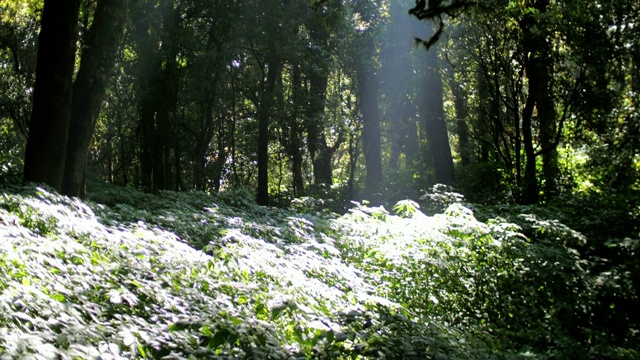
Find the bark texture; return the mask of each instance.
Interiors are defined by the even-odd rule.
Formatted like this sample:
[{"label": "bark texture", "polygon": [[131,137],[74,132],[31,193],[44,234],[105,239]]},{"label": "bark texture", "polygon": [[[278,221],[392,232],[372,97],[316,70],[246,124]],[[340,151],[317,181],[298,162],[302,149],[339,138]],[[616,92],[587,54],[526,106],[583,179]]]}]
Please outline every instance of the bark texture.
[{"label": "bark texture", "polygon": [[261,97],[259,113],[259,131],[257,155],[258,171],[257,204],[265,206],[269,204],[269,200],[268,185],[269,181],[268,176],[268,164],[269,126],[276,85],[277,80],[281,73],[281,65],[280,60],[273,51],[269,56],[266,82],[263,89]]},{"label": "bark texture", "polygon": [[46,0],[44,4],[41,26],[38,42],[38,49],[32,113],[29,126],[29,135],[26,147],[25,158],[24,181],[48,184],[58,191],[62,191],[62,186],[65,164],[65,157],[71,110],[72,86],[76,46],[76,32],[80,0],[66,0],[58,1]]},{"label": "bark texture", "polygon": [[128,11],[128,0],[99,0],[97,4],[93,22],[85,41],[85,47],[82,52],[80,67],[73,86],[72,106],[66,156],[64,180],[62,190],[65,195],[84,197],[87,162],[89,148],[108,83],[111,78],[116,56],[122,40]]},{"label": "bark texture", "polygon": [[380,120],[378,108],[378,80],[372,70],[366,67],[371,64],[363,64],[361,69],[358,72],[358,93],[360,100],[360,110],[363,120],[362,139],[366,170],[366,187],[368,192],[376,191],[383,178],[381,154],[380,125]]},{"label": "bark texture", "polygon": [[432,47],[427,53],[426,58],[426,72],[423,84],[423,98],[420,113],[424,123],[428,147],[429,155],[433,161],[435,177],[435,182],[447,185],[452,185],[454,180],[454,171],[453,162],[446,125],[443,98],[443,83],[440,68],[440,63],[436,51],[436,47]]}]

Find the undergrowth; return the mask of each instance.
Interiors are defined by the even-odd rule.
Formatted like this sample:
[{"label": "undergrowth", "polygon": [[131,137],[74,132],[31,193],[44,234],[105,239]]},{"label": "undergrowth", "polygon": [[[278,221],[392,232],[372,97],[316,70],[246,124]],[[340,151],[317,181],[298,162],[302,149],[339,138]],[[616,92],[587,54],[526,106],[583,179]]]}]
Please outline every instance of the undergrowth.
[{"label": "undergrowth", "polygon": [[218,358],[223,359],[551,359],[600,358],[637,359],[636,324],[621,314],[615,319],[627,326],[612,340],[607,329],[596,326],[606,288],[617,280],[591,274],[591,264],[576,251],[587,240],[584,235],[563,224],[534,217],[522,218],[536,233],[519,223],[495,218],[479,221],[457,196],[445,195],[428,210],[409,200],[399,202],[392,210],[357,204],[342,217],[322,210],[315,199],[297,199],[289,210],[256,206],[249,192],[241,190],[217,194],[160,192],[155,194],[102,185],[92,190],[90,202],[60,196],[43,187],[5,187],[0,202],[0,348],[1,359],[37,358],[42,359]]}]

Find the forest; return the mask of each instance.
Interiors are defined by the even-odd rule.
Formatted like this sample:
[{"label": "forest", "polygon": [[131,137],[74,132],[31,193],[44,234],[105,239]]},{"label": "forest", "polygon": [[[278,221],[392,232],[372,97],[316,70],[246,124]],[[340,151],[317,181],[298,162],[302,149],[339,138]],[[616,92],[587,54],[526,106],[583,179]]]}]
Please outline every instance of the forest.
[{"label": "forest", "polygon": [[640,359],[640,281],[640,1],[631,0],[0,0],[0,359],[525,359]]}]

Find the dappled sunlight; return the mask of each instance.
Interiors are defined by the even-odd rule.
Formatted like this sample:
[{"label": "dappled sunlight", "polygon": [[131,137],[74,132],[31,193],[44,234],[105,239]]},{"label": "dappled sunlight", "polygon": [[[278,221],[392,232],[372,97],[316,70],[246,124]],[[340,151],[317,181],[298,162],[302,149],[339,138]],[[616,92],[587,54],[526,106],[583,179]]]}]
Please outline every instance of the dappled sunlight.
[{"label": "dappled sunlight", "polygon": [[[530,215],[518,216],[519,225],[496,218],[481,223],[461,198],[445,189],[433,190],[431,205],[403,199],[390,211],[357,203],[344,215],[259,207],[243,193],[215,195],[164,192],[154,195],[105,186],[95,189],[94,198],[107,200],[100,204],[60,196],[44,188],[23,187],[4,192],[0,204],[0,299],[0,351],[11,355],[34,354],[69,357],[131,358],[177,356],[285,358],[322,353],[331,354],[328,358],[351,358],[354,354],[366,357],[445,353],[460,359],[484,359],[489,353],[501,359],[520,354],[519,338],[551,343],[558,341],[539,329],[554,327],[562,341],[568,341],[567,329],[554,322],[560,317],[569,323],[584,318],[588,300],[617,280],[614,275],[601,274],[592,285],[577,252],[570,247],[584,243],[584,235],[559,222]],[[421,212],[421,205],[444,210],[431,216]],[[492,345],[499,337],[504,347],[498,349]],[[565,307],[574,308],[572,314],[557,310]],[[532,231],[535,243],[522,233]]]}]

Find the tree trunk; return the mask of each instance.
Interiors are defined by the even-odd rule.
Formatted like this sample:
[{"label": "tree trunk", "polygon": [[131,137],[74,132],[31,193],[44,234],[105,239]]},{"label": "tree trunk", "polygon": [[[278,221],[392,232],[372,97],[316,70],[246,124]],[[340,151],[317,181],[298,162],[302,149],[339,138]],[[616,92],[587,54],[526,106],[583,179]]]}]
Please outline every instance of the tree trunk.
[{"label": "tree trunk", "polygon": [[458,137],[458,150],[462,165],[465,166],[469,164],[471,159],[469,140],[469,131],[467,127],[466,120],[468,112],[466,108],[466,101],[463,90],[459,83],[456,81],[454,69],[449,69],[449,84],[454,100],[454,104],[456,115],[456,130]]},{"label": "tree trunk", "polygon": [[426,75],[423,81],[422,87],[421,116],[424,117],[428,150],[433,161],[436,182],[447,185],[452,185],[454,180],[454,170],[453,163],[446,125],[443,100],[443,84],[440,72],[440,66],[436,46],[434,46],[427,51],[426,60]]},{"label": "tree trunk", "polygon": [[37,63],[32,112],[29,127],[29,137],[26,145],[24,175],[24,181],[48,184],[56,190],[61,192],[64,173],[65,156],[71,111],[72,83],[75,60],[77,26],[80,0],[68,0],[58,1],[46,0],[43,7],[41,26],[38,43]]},{"label": "tree trunk", "polygon": [[410,168],[416,167],[419,157],[419,150],[418,123],[415,114],[414,106],[410,103],[404,104],[403,121],[404,119],[403,128],[403,138],[404,144],[403,149],[405,156],[405,165]]},{"label": "tree trunk", "polygon": [[523,111],[522,122],[522,129],[525,157],[526,158],[522,189],[522,202],[525,204],[534,204],[538,202],[538,190],[536,172],[536,165],[535,152],[533,144],[532,123],[532,118],[535,95],[531,93],[531,78],[530,80],[530,92],[528,96],[527,102]]},{"label": "tree trunk", "polygon": [[[534,104],[538,112],[540,141],[543,151],[543,175],[545,179],[545,193],[552,196],[557,190],[558,158],[555,140],[556,134],[556,112],[550,82],[552,61],[550,57],[550,46],[547,41],[544,33],[536,23],[538,19],[533,15],[529,14],[522,19],[521,26],[523,30],[523,49],[526,55],[525,70],[528,81],[528,95],[527,102],[523,111],[523,134],[526,159],[524,182],[524,196],[523,201],[527,203],[536,203],[539,199],[536,174],[536,155],[533,148],[532,124],[533,110]],[[549,0],[535,0],[534,7],[542,14],[547,11]]]},{"label": "tree trunk", "polygon": [[[317,185],[321,184],[332,185],[332,170],[330,156],[327,162],[328,147],[324,131],[323,114],[325,109],[326,93],[328,82],[328,75],[325,69],[311,69],[309,76],[310,85],[307,132],[308,134],[308,145],[313,164],[314,182]],[[318,65],[312,65],[313,68]]]},{"label": "tree trunk", "polygon": [[359,140],[357,137],[358,132],[357,129],[349,137],[348,143],[349,157],[349,170],[348,187],[348,191],[349,199],[353,199],[355,194],[355,178],[357,166],[359,155],[359,146],[357,146]]},{"label": "tree trunk", "polygon": [[526,63],[528,82],[528,92],[526,104],[523,110],[522,121],[522,130],[525,155],[526,158],[522,189],[522,202],[526,204],[533,204],[537,203],[539,199],[536,170],[536,156],[533,141],[532,118],[536,100],[538,95],[537,92],[539,90],[537,74],[535,70],[537,60],[534,53]]},{"label": "tree trunk", "polygon": [[214,102],[218,95],[217,90],[223,70],[226,65],[224,62],[222,52],[222,41],[217,37],[216,28],[212,26],[209,30],[207,44],[207,52],[215,51],[214,56],[209,55],[205,57],[205,66],[202,72],[202,77],[206,84],[202,93],[201,115],[202,119],[198,130],[196,144],[194,154],[194,185],[197,190],[204,191],[205,175],[205,169],[207,162],[206,156],[213,138],[214,124]]},{"label": "tree trunk", "polygon": [[314,184],[319,185],[319,184],[332,185],[333,175],[331,160],[333,153],[327,143],[325,132],[324,115],[328,82],[329,68],[328,60],[325,53],[328,43],[329,33],[317,14],[312,16],[308,25],[310,29],[310,36],[315,47],[312,51],[312,63],[308,64],[309,92],[309,104],[307,118],[307,124],[308,146],[312,161],[314,177]]},{"label": "tree trunk", "polygon": [[[160,34],[154,34],[154,26],[148,22],[139,24],[137,30],[139,38],[138,60],[140,68],[138,82],[138,89],[140,116],[140,131],[142,139],[141,160],[141,181],[143,187],[158,189],[175,189],[177,185],[176,176],[176,142],[174,126],[177,108],[179,77],[178,66],[176,58],[179,50],[177,37],[180,18],[179,8],[174,8],[174,0],[165,0],[160,3],[162,20],[162,26]],[[162,44],[158,50],[158,42]]]},{"label": "tree trunk", "polygon": [[196,190],[203,191],[205,190],[205,170],[207,162],[206,155],[213,136],[213,124],[214,120],[213,115],[213,100],[212,91],[207,87],[206,87],[203,94],[204,100],[202,105],[201,114],[202,119],[198,133],[194,154],[194,183]]},{"label": "tree trunk", "polygon": [[84,183],[90,144],[108,83],[111,78],[116,56],[122,40],[128,11],[128,0],[99,0],[96,9],[92,25],[86,37],[85,47],[83,50],[79,70],[73,85],[72,108],[67,146],[64,180],[62,190],[65,195],[82,197],[86,195]]},{"label": "tree trunk", "polygon": [[[158,80],[161,69],[161,59],[158,53],[156,36],[151,30],[152,26],[147,18],[136,22],[136,37],[138,46],[137,50],[138,56],[136,87],[139,115],[140,119],[139,124],[140,148],[140,185],[144,188],[148,189],[154,187],[153,177],[155,144],[155,130],[156,114],[155,101],[157,97],[157,92]],[[144,14],[144,10],[139,12]]]},{"label": "tree trunk", "polygon": [[390,152],[387,167],[391,170],[396,172],[399,168],[399,163],[400,157],[403,151],[404,143],[404,131],[403,126],[407,120],[403,118],[403,113],[402,109],[392,109],[387,112],[386,116],[389,120],[390,124],[389,125],[388,138],[390,143]]},{"label": "tree trunk", "polygon": [[139,86],[140,130],[141,141],[140,158],[140,180],[142,188],[151,188],[153,185],[154,144],[155,136],[155,112],[153,108],[153,94],[154,91],[151,79],[143,79],[142,84],[149,84],[149,87]]},{"label": "tree trunk", "polygon": [[215,159],[213,163],[213,174],[212,178],[215,192],[220,190],[222,183],[222,179],[224,172],[224,170],[228,155],[228,150],[226,145],[229,141],[228,140],[228,134],[226,131],[223,120],[224,119],[220,118],[217,125],[217,132],[216,136],[217,142],[217,153]]},{"label": "tree trunk", "polygon": [[304,181],[302,169],[303,161],[301,132],[298,119],[300,115],[300,109],[304,100],[300,66],[296,63],[293,67],[292,81],[293,101],[294,110],[293,114],[290,118],[289,154],[290,154],[292,163],[293,187],[294,195],[300,195],[304,190]]},{"label": "tree trunk", "polygon": [[522,129],[519,108],[519,91],[517,91],[510,86],[508,89],[508,95],[511,100],[511,106],[509,110],[513,118],[513,126],[515,134],[514,139],[515,143],[514,147],[515,167],[516,173],[515,184],[520,185],[522,181]]},{"label": "tree trunk", "polygon": [[281,66],[280,60],[273,51],[269,55],[267,66],[267,79],[262,91],[258,118],[259,126],[259,131],[257,155],[258,159],[258,174],[257,203],[266,207],[269,203],[268,182],[269,184],[268,171],[268,163],[269,125],[271,116],[272,106],[277,79],[280,76]]},{"label": "tree trunk", "polygon": [[[557,183],[559,172],[558,155],[556,139],[557,133],[557,114],[551,81],[553,68],[552,50],[551,45],[546,38],[544,30],[540,33],[540,25],[535,29],[525,28],[532,33],[525,35],[532,37],[531,42],[532,48],[527,50],[538,53],[536,62],[532,67],[538,80],[538,85],[536,104],[539,124],[540,143],[542,150],[543,173],[545,196],[554,196],[557,192]],[[547,13],[549,4],[549,0],[536,0],[535,7],[539,10],[541,15]]]},{"label": "tree trunk", "polygon": [[482,100],[480,104],[478,124],[478,130],[477,131],[478,135],[477,139],[479,147],[479,161],[483,163],[489,162],[491,146],[491,119],[496,116],[494,108],[491,100],[492,96],[485,70],[479,69],[478,73],[476,74],[478,83],[478,97]]},{"label": "tree trunk", "polygon": [[176,190],[176,171],[175,167],[176,145],[175,131],[179,83],[179,78],[177,58],[179,49],[178,29],[180,18],[179,8],[174,8],[174,0],[165,0],[163,12],[163,28],[161,53],[163,58],[164,68],[160,77],[158,107],[156,118],[156,142],[159,153],[156,161],[157,171],[154,170],[160,183],[156,183],[156,188],[161,189]]},{"label": "tree trunk", "polygon": [[544,84],[537,104],[538,116],[540,124],[540,140],[541,146],[544,151],[542,154],[544,185],[545,196],[551,197],[557,194],[558,188],[559,165],[558,160],[558,153],[556,141],[557,126],[556,123],[557,116],[554,99],[549,88],[549,78],[548,67],[542,69],[542,83]]},{"label": "tree trunk", "polygon": [[363,119],[362,139],[366,170],[366,189],[370,194],[376,191],[383,178],[382,170],[380,132],[380,121],[378,107],[378,80],[371,70],[362,68],[372,65],[364,63],[358,71],[358,95],[360,99],[360,109]]}]

